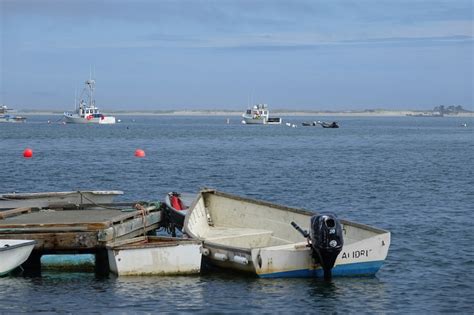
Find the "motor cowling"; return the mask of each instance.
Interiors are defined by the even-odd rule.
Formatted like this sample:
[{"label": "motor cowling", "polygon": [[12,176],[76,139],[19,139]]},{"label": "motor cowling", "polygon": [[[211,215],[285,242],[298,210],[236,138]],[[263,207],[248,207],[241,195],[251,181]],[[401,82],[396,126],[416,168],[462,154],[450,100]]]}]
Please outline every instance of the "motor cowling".
[{"label": "motor cowling", "polygon": [[343,231],[340,223],[335,214],[329,213],[331,214],[322,214],[313,216],[311,219],[310,233],[311,245],[313,252],[313,257],[319,261],[324,271],[324,275],[325,279],[330,279],[332,275],[332,270],[338,255],[341,251],[343,246]]}]

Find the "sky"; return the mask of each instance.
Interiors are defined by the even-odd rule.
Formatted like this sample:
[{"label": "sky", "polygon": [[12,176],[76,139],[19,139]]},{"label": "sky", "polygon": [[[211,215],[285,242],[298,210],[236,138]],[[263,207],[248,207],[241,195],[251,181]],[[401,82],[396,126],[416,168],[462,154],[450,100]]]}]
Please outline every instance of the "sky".
[{"label": "sky", "polygon": [[267,103],[271,109],[304,110],[429,109],[439,105],[459,105],[474,111],[473,56],[474,0],[323,0],[215,0],[174,1],[130,0],[0,0],[0,103],[16,109],[73,110],[76,90],[80,93],[92,70],[96,84],[96,104],[103,110],[199,110],[203,109],[244,110],[252,103]]}]

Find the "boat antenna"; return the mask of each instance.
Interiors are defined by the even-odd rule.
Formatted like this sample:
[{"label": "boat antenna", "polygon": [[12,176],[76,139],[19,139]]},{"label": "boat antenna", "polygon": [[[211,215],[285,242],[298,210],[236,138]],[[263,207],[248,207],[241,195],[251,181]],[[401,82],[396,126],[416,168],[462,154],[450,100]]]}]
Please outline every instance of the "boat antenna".
[{"label": "boat antenna", "polygon": [[75,95],[74,100],[75,110],[77,110],[77,87],[75,87]]}]

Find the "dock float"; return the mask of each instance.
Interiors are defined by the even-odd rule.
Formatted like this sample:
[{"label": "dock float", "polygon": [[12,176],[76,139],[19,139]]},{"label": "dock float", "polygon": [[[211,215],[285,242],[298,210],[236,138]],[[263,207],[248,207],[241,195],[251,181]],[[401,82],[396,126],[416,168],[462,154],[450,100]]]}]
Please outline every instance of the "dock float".
[{"label": "dock float", "polygon": [[162,204],[158,202],[154,203],[142,202],[134,202],[132,203],[123,203],[76,205],[67,205],[44,209],[29,207],[0,211],[0,239],[16,239],[33,240],[37,242],[30,257],[23,267],[32,270],[41,270],[41,256],[55,254],[95,254],[96,260],[96,271],[102,271],[107,272],[108,267],[107,252],[107,244],[132,238],[143,235],[159,228],[162,220]]}]

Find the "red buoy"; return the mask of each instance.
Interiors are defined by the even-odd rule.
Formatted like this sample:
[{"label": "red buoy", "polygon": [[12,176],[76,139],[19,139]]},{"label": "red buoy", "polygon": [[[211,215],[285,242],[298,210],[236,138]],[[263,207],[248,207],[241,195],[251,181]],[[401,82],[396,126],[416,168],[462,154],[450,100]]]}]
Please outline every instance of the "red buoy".
[{"label": "red buoy", "polygon": [[145,157],[145,151],[140,149],[137,149],[135,152],[135,157],[141,157],[139,158]]},{"label": "red buoy", "polygon": [[33,150],[29,148],[26,148],[23,152],[24,159],[25,158],[32,158],[33,154]]}]

